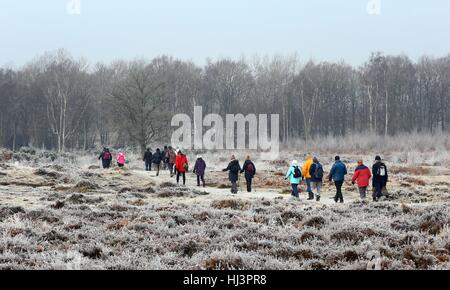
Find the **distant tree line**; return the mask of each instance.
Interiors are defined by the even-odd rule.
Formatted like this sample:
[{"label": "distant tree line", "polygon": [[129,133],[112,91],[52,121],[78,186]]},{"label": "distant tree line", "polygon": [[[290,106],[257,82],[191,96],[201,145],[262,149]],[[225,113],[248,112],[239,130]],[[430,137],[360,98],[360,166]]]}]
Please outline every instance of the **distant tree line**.
[{"label": "distant tree line", "polygon": [[107,64],[90,65],[81,59],[75,59],[63,49],[43,55],[18,69],[0,69],[0,146],[16,149],[22,146],[32,146],[62,151],[70,149],[89,149],[100,145],[119,146],[132,145],[142,149],[152,142],[159,141],[167,142],[171,133],[170,122],[172,115],[178,113],[193,114],[194,105],[202,105],[204,113],[233,114],[280,114],[281,126],[280,130],[283,143],[296,138],[310,139],[320,135],[344,136],[351,133],[368,132],[384,135],[392,135],[414,131],[432,133],[449,131],[450,87],[450,56],[439,58],[425,56],[414,62],[405,55],[395,56],[373,53],[365,64],[357,68],[342,62],[299,62],[296,56],[255,58],[250,61],[225,59],[209,61],[203,68],[191,62],[164,56],[149,60],[117,61]]}]

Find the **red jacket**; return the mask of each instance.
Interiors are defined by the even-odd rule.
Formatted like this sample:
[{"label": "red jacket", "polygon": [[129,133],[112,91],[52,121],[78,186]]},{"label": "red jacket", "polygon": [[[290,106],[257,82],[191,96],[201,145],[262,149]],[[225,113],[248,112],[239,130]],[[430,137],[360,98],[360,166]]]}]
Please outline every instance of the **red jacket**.
[{"label": "red jacket", "polygon": [[372,175],[368,167],[367,167],[363,165],[357,167],[353,176],[352,180],[353,182],[357,181],[358,185],[358,187],[366,187],[369,185],[369,181]]},{"label": "red jacket", "polygon": [[188,162],[186,155],[182,154],[177,154],[175,162],[175,167],[177,171],[182,173],[187,171],[187,168]]}]

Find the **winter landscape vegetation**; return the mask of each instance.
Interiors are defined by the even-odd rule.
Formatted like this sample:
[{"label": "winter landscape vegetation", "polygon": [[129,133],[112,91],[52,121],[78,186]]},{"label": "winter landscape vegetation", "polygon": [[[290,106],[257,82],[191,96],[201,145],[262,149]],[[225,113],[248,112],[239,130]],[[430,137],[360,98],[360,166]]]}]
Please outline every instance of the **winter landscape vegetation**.
[{"label": "winter landscape vegetation", "polygon": [[[168,56],[93,63],[72,56],[69,51],[62,49],[43,54],[18,67],[2,66],[0,72],[0,269],[187,269],[191,270],[330,269],[376,270],[399,269],[450,269],[450,57],[424,56],[414,60],[405,54],[395,55],[373,52],[362,65],[356,66],[344,62],[304,60],[297,55],[209,59],[204,65]],[[154,150],[171,144],[171,137],[176,128],[171,125],[173,115],[183,114],[194,120],[194,107],[202,107],[203,115],[216,114],[224,118],[228,114],[279,115],[279,154],[273,161],[259,158],[261,150],[236,149],[231,148],[204,150],[193,148],[184,151],[189,161],[186,185],[178,184],[167,170],[145,171],[143,157],[147,148]],[[325,178],[320,201],[309,200],[303,183],[299,200],[291,197],[291,183],[284,178],[293,160],[303,167],[309,154],[322,162],[325,177],[330,174],[337,154],[349,170],[343,185],[343,203],[333,201],[336,187]],[[376,156],[380,156],[390,174],[385,197],[372,202],[372,185],[368,189],[368,198],[362,201],[357,187],[351,179],[360,160],[371,169]],[[243,174],[237,182],[238,194],[231,194],[228,174],[222,170],[229,164],[232,154],[242,163],[249,154],[256,168],[252,192],[247,192]],[[104,147],[109,147],[113,159],[120,151],[126,155],[125,167],[118,167],[115,161],[106,170],[98,157]],[[199,154],[206,163],[205,187],[198,187],[192,168]]]}]

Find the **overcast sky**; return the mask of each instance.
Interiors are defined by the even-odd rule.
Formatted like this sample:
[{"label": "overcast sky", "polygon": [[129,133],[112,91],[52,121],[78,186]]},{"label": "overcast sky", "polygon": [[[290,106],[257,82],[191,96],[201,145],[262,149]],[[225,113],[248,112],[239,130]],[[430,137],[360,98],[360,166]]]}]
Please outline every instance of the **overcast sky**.
[{"label": "overcast sky", "polygon": [[[75,0],[0,0],[0,65],[18,66],[47,51],[65,47],[76,57],[83,56],[91,62],[113,60],[117,58],[153,57],[165,54],[203,64],[207,58],[232,57],[281,54],[286,55],[296,53],[302,59],[326,60],[335,61],[341,59],[358,66],[367,59],[371,51],[381,51],[392,54],[405,53],[414,59],[423,54],[442,56],[450,53],[450,0],[444,0],[259,0],[161,0],[157,1],[143,0],[81,0],[81,9],[78,15],[76,5],[67,7],[67,3]],[[371,1],[381,1],[381,11],[374,6],[368,10],[366,5]]]}]

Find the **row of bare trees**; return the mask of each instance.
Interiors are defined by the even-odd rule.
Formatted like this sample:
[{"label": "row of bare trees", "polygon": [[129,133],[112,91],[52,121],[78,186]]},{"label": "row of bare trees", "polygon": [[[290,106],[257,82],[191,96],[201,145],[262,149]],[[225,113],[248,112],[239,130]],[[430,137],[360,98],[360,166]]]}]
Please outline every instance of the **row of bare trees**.
[{"label": "row of bare trees", "polygon": [[298,138],[309,139],[319,135],[344,136],[349,133],[370,132],[382,135],[392,135],[414,131],[437,132],[448,132],[450,101],[450,56],[441,58],[423,57],[416,62],[403,55],[391,56],[375,52],[363,66],[356,68],[345,63],[315,62],[300,63],[296,56],[287,57],[255,58],[250,61],[223,59],[208,62],[203,68],[191,63],[163,56],[150,60],[118,61],[108,64],[98,64],[91,66],[81,59],[75,59],[62,49],[35,59],[20,69],[0,69],[0,146],[16,149],[21,146],[33,146],[63,151],[67,149],[87,149],[102,145],[122,146],[133,145],[142,150],[149,144],[156,141],[167,141],[171,132],[170,119],[176,113],[192,114],[194,105],[202,105],[204,113],[280,114],[281,126],[280,131],[283,142]]}]

